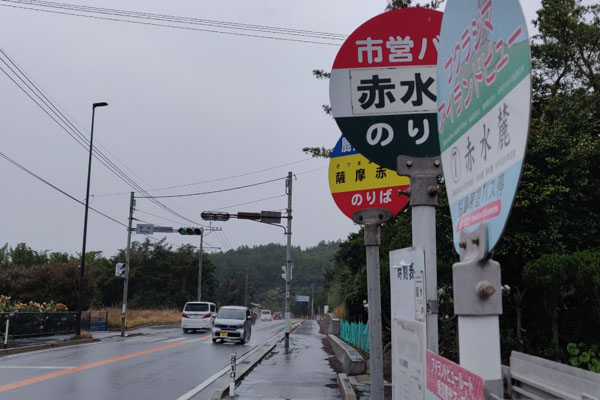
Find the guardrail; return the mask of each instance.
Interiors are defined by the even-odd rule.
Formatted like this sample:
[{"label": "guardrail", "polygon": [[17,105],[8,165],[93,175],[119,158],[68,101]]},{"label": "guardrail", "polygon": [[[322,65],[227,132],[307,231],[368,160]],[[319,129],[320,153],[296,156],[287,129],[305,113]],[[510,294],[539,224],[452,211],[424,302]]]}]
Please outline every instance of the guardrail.
[{"label": "guardrail", "polygon": [[510,360],[510,368],[502,368],[505,376],[505,381],[508,385],[505,389],[512,399],[543,399],[600,400],[600,374],[573,367],[537,357],[513,351]]}]

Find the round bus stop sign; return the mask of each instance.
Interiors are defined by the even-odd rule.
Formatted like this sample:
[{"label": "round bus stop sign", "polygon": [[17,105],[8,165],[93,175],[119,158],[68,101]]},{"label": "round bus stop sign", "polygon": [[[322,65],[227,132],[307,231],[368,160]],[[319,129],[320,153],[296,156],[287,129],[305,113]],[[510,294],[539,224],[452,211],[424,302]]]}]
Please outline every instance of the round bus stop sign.
[{"label": "round bus stop sign", "polygon": [[374,208],[388,209],[395,215],[403,209],[408,202],[408,196],[398,196],[398,190],[405,190],[410,186],[408,177],[400,176],[393,170],[386,169],[368,160],[356,151],[348,141],[342,135],[334,148],[330,159],[329,172],[329,181],[331,193],[336,204],[343,213],[350,218],[359,210]]},{"label": "round bus stop sign", "polygon": [[531,89],[531,70],[529,41],[525,20],[518,0],[461,0],[447,3],[440,35],[437,92],[439,137],[442,161],[453,226],[454,245],[458,253],[460,233],[474,231],[483,221],[488,225],[488,251],[492,250],[501,236],[518,186],[526,149],[529,124]]},{"label": "round bus stop sign", "polygon": [[404,8],[383,13],[365,22],[348,37],[338,52],[332,68],[330,80],[330,101],[333,115],[344,136],[365,157],[387,169],[396,170],[397,155],[420,157],[435,157],[440,155],[437,126],[436,65],[438,53],[439,34],[443,13],[425,8]]}]

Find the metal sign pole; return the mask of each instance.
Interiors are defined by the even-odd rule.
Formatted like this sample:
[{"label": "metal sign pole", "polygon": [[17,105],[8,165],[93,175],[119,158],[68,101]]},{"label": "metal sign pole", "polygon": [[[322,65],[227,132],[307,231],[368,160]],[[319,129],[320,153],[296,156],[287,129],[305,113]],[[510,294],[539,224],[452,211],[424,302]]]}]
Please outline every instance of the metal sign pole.
[{"label": "metal sign pole", "polygon": [[413,247],[418,248],[423,248],[425,252],[425,287],[427,311],[426,321],[427,349],[438,354],[438,315],[437,282],[436,230],[435,211],[439,189],[437,177],[442,174],[441,162],[439,157],[427,158],[420,158],[401,156],[397,157],[397,174],[411,177],[409,193],[412,216],[412,225]]},{"label": "metal sign pole", "polygon": [[286,323],[289,322],[289,324],[285,329],[285,350],[289,349],[289,336],[291,329],[291,315],[289,306],[290,298],[290,284],[292,271],[291,248],[292,220],[292,172],[290,171],[286,180],[286,193],[288,197],[287,218],[287,228],[285,233],[287,237],[286,250],[286,271],[285,275],[286,279],[285,284],[285,310],[284,308]]},{"label": "metal sign pole", "polygon": [[368,310],[369,316],[368,320],[369,332],[369,359],[371,386],[371,399],[376,400],[384,400],[383,361],[382,336],[381,303],[379,249],[380,243],[380,233],[381,223],[388,221],[393,215],[392,211],[384,209],[365,209],[356,212],[353,216],[354,222],[364,225],[364,240],[366,248],[366,261],[368,296]]},{"label": "metal sign pole", "polygon": [[502,302],[501,271],[499,263],[491,259],[488,250],[488,227],[484,221],[475,231],[468,233],[462,231],[460,238],[460,262],[453,265],[454,311],[458,317],[459,349],[460,365],[465,368],[482,377],[485,381],[485,390],[500,397],[503,393],[502,382],[499,327],[499,317],[502,313]]}]

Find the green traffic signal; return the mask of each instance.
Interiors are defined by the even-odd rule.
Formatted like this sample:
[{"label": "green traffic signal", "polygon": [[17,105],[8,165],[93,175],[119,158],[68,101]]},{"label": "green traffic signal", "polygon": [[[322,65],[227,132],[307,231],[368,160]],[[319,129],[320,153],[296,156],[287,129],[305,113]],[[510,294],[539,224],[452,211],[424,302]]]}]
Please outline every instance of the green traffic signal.
[{"label": "green traffic signal", "polygon": [[182,235],[202,235],[203,231],[202,232],[202,228],[193,228],[187,227],[189,228],[183,227],[178,229],[178,233]]}]

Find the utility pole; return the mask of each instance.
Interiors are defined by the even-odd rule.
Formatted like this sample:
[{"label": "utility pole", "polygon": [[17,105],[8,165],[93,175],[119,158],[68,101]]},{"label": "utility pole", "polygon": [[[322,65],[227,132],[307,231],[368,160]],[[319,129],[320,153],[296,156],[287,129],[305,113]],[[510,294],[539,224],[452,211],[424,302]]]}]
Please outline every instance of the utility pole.
[{"label": "utility pole", "polygon": [[314,319],[314,283],[311,283],[311,319]]},{"label": "utility pole", "polygon": [[202,283],[203,255],[203,238],[206,230],[208,231],[207,235],[214,231],[221,231],[223,228],[210,226],[206,229],[200,227],[200,247],[199,262],[198,273],[197,296],[197,300],[201,302],[201,287]]},{"label": "utility pole", "polygon": [[289,349],[289,339],[291,315],[289,309],[290,287],[290,278],[292,265],[291,254],[292,216],[292,172],[290,171],[286,180],[286,193],[288,197],[287,218],[287,228],[285,234],[287,235],[286,256],[286,279],[285,284],[286,288],[285,297],[285,320],[287,325],[285,328],[285,350]]},{"label": "utility pole", "polygon": [[131,192],[130,197],[129,219],[128,224],[128,234],[126,252],[126,269],[123,287],[122,313],[121,320],[121,336],[124,337],[125,335],[126,317],[127,305],[128,289],[128,285],[130,265],[131,242],[132,230],[132,225],[133,215],[135,204],[134,192]]},{"label": "utility pole", "polygon": [[245,306],[247,307],[247,303],[248,285],[249,272],[249,268],[247,265],[246,270],[246,277],[245,288],[244,305]]},{"label": "utility pole", "polygon": [[198,274],[198,279],[197,300],[201,302],[201,293],[202,273],[203,251],[203,243],[204,229],[200,228],[201,232],[200,237],[200,248]]}]

